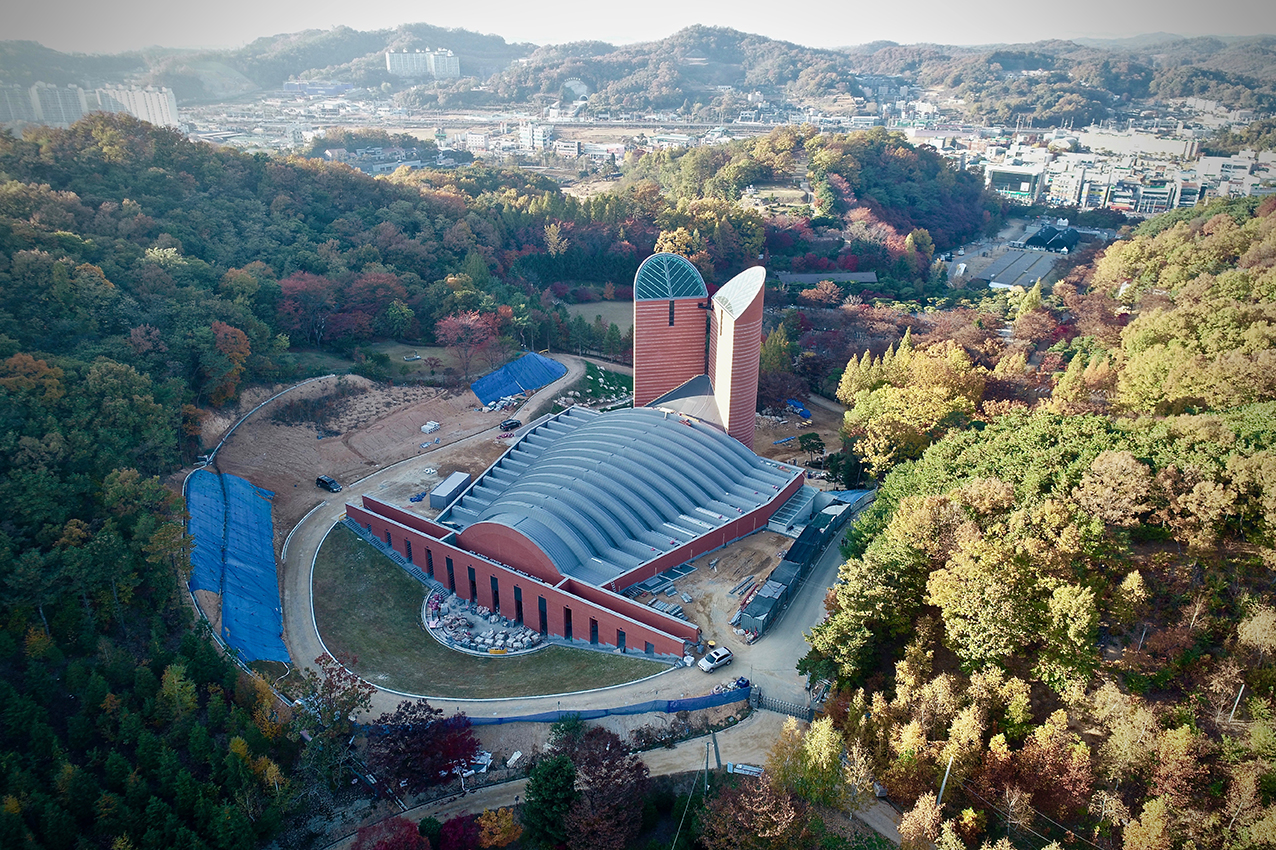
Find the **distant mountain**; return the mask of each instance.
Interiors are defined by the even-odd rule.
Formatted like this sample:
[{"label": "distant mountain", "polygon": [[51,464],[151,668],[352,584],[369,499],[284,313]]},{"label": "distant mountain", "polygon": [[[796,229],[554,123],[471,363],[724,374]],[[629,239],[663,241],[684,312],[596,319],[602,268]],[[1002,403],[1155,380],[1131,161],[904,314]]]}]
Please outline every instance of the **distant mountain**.
[{"label": "distant mountain", "polygon": [[[760,89],[768,99],[800,101],[858,92],[857,74],[900,76],[916,87],[935,88],[966,101],[970,117],[995,121],[1086,122],[1106,117],[1117,100],[1152,96],[1213,98],[1230,107],[1272,108],[1276,103],[1276,36],[1187,38],[1163,32],[1122,39],[1049,40],[1027,44],[964,46],[878,42],[835,50],[817,49],[726,28],[693,26],[658,41],[618,46],[596,40],[544,46],[508,43],[501,37],[419,23],[367,32],[341,27],[263,37],[235,50],[180,51],[156,49],[109,56],[58,53],[33,42],[0,42],[0,84],[124,82],[169,85],[183,104],[212,101],[275,88],[292,78],[328,78],[397,91],[403,105],[476,106],[573,99],[587,89],[591,111],[681,110],[708,118],[746,107],[743,94]],[[459,56],[463,80],[418,87],[385,71],[384,51],[449,48]]]},{"label": "distant mountain", "polygon": [[1113,50],[1142,50],[1176,41],[1185,40],[1184,36],[1161,32],[1157,32],[1122,38],[1075,38],[1071,40],[1082,46]]},{"label": "distant mountain", "polygon": [[341,26],[330,30],[309,30],[260,38],[236,50],[172,51],[142,51],[109,56],[61,53],[28,41],[0,41],[0,84],[29,84],[40,80],[60,85],[73,84],[130,83],[164,85],[174,88],[180,103],[208,101],[276,87],[292,77],[337,77],[364,86],[403,82],[387,74],[383,54],[388,49],[449,48],[460,56],[463,75],[488,77],[531,53],[535,45],[507,43],[500,37],[422,24],[410,24],[391,29],[364,32]]},{"label": "distant mountain", "polygon": [[61,53],[43,46],[33,41],[0,41],[0,84],[28,86],[40,81],[57,85],[82,84],[99,81],[116,83],[131,74],[143,73],[147,67],[147,61],[140,52],[133,52],[109,56]]},{"label": "distant mountain", "polygon": [[797,97],[857,91],[850,58],[841,51],[809,48],[727,28],[691,26],[662,40],[618,47],[597,41],[539,47],[526,61],[503,71],[489,82],[501,96],[518,100],[542,94],[557,99],[569,79],[578,78],[591,89],[590,109],[675,109],[720,98],[725,87],[743,90],[758,89]]}]

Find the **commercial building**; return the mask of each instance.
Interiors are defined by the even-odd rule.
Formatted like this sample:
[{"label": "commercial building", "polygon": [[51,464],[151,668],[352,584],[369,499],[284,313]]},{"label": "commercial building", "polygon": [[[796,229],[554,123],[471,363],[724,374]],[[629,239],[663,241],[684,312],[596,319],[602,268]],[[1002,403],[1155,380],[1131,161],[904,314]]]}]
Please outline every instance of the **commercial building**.
[{"label": "commercial building", "polygon": [[521,123],[518,129],[520,150],[531,151],[543,150],[553,144],[553,126],[530,123]]},{"label": "commercial building", "polygon": [[1035,203],[1041,196],[1045,186],[1046,165],[1042,164],[1031,164],[1027,165],[989,165],[985,170],[985,180],[986,186],[1009,198],[1029,204]]}]

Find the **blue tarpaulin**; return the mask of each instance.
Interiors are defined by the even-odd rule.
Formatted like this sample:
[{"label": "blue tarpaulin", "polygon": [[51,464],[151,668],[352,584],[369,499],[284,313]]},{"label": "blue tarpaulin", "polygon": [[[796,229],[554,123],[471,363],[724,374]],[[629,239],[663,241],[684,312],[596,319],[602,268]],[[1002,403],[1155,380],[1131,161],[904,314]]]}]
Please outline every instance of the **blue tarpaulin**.
[{"label": "blue tarpaulin", "polygon": [[274,555],[270,500],[274,494],[234,475],[218,475],[208,470],[199,470],[191,475],[187,483],[188,530],[194,539],[190,588],[221,594],[222,639],[245,659],[289,662],[290,658],[282,639],[282,617]]},{"label": "blue tarpaulin", "polygon": [[471,389],[484,405],[505,397],[532,391],[553,382],[566,374],[566,366],[553,360],[530,351],[518,359],[480,378],[471,385]]}]

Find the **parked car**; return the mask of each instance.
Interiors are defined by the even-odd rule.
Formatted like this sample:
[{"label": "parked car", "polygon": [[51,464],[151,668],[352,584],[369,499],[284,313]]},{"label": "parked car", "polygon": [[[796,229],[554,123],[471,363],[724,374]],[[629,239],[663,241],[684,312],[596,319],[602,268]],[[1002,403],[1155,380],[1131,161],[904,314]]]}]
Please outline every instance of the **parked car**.
[{"label": "parked car", "polygon": [[733,659],[733,654],[730,649],[723,647],[717,647],[698,661],[698,667],[706,673],[712,672],[724,666],[730,665]]},{"label": "parked car", "polygon": [[501,430],[506,431],[513,431],[522,427],[522,422],[518,419],[511,418],[502,422],[500,426]]},{"label": "parked car", "polygon": [[331,477],[326,475],[317,477],[315,486],[333,493],[341,492],[342,488],[341,484]]}]

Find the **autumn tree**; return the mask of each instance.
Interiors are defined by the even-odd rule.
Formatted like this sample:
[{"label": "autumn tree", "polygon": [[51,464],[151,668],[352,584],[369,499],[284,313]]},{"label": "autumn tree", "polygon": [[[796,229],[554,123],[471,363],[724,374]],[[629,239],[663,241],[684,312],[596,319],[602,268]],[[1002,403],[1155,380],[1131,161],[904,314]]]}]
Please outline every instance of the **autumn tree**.
[{"label": "autumn tree", "polygon": [[484,848],[503,847],[518,840],[524,830],[515,818],[513,808],[500,808],[494,811],[487,809],[477,818],[480,830],[479,839],[479,846]]},{"label": "autumn tree", "polygon": [[470,764],[478,750],[478,742],[473,733],[467,715],[460,713],[444,718],[441,710],[433,708],[424,700],[403,700],[394,712],[381,715],[372,725],[368,734],[368,762],[375,772],[405,783],[409,793],[418,793],[431,786],[449,780],[456,768]]},{"label": "autumn tree", "polygon": [[641,827],[641,810],[631,802],[642,797],[647,786],[648,769],[640,757],[631,753],[616,734],[600,727],[590,727],[575,735],[563,735],[553,742],[553,749],[568,756],[574,768],[575,796],[566,815],[567,843],[574,850],[623,850],[637,835]]},{"label": "autumn tree", "polygon": [[334,283],[328,278],[305,272],[298,272],[280,282],[281,296],[278,307],[278,322],[284,330],[307,339],[317,346],[322,344],[326,335],[329,318],[336,309],[336,293]]},{"label": "autumn tree", "polygon": [[725,785],[707,802],[700,835],[700,843],[708,850],[785,850],[802,846],[807,837],[807,820],[802,805],[793,795],[764,778],[738,777],[734,784]]},{"label": "autumn tree", "polygon": [[436,338],[456,357],[466,381],[470,376],[470,369],[474,356],[492,340],[492,332],[489,324],[475,310],[448,316],[438,322],[435,327]]},{"label": "autumn tree", "polygon": [[[349,667],[326,653],[314,660],[317,668],[306,668],[302,671],[301,696],[295,705],[293,725],[294,736],[308,739],[302,757],[303,767],[314,779],[336,787],[352,758],[349,742],[352,737],[356,715],[370,708],[374,687],[350,672]],[[349,659],[350,664],[356,663],[356,659]]]},{"label": "autumn tree", "polygon": [[831,718],[822,717],[814,720],[805,734],[799,730],[796,720],[788,718],[768,757],[767,772],[775,783],[815,805],[856,809],[865,804],[872,792],[872,781],[867,755],[857,743],[847,749],[841,732],[835,727]]},{"label": "autumn tree", "polygon": [[899,830],[901,838],[900,850],[927,850],[939,836],[941,823],[941,812],[934,793],[929,793],[920,797],[912,809],[904,815],[899,824]]},{"label": "autumn tree", "polygon": [[360,827],[350,850],[430,850],[430,843],[424,836],[420,835],[416,826],[405,818],[399,817],[392,817],[373,824]]},{"label": "autumn tree", "polygon": [[245,369],[245,363],[251,352],[247,336],[243,331],[221,321],[213,321],[210,328],[214,345],[200,353],[201,369],[207,383],[210,404],[220,406],[235,397],[240,379]]}]

